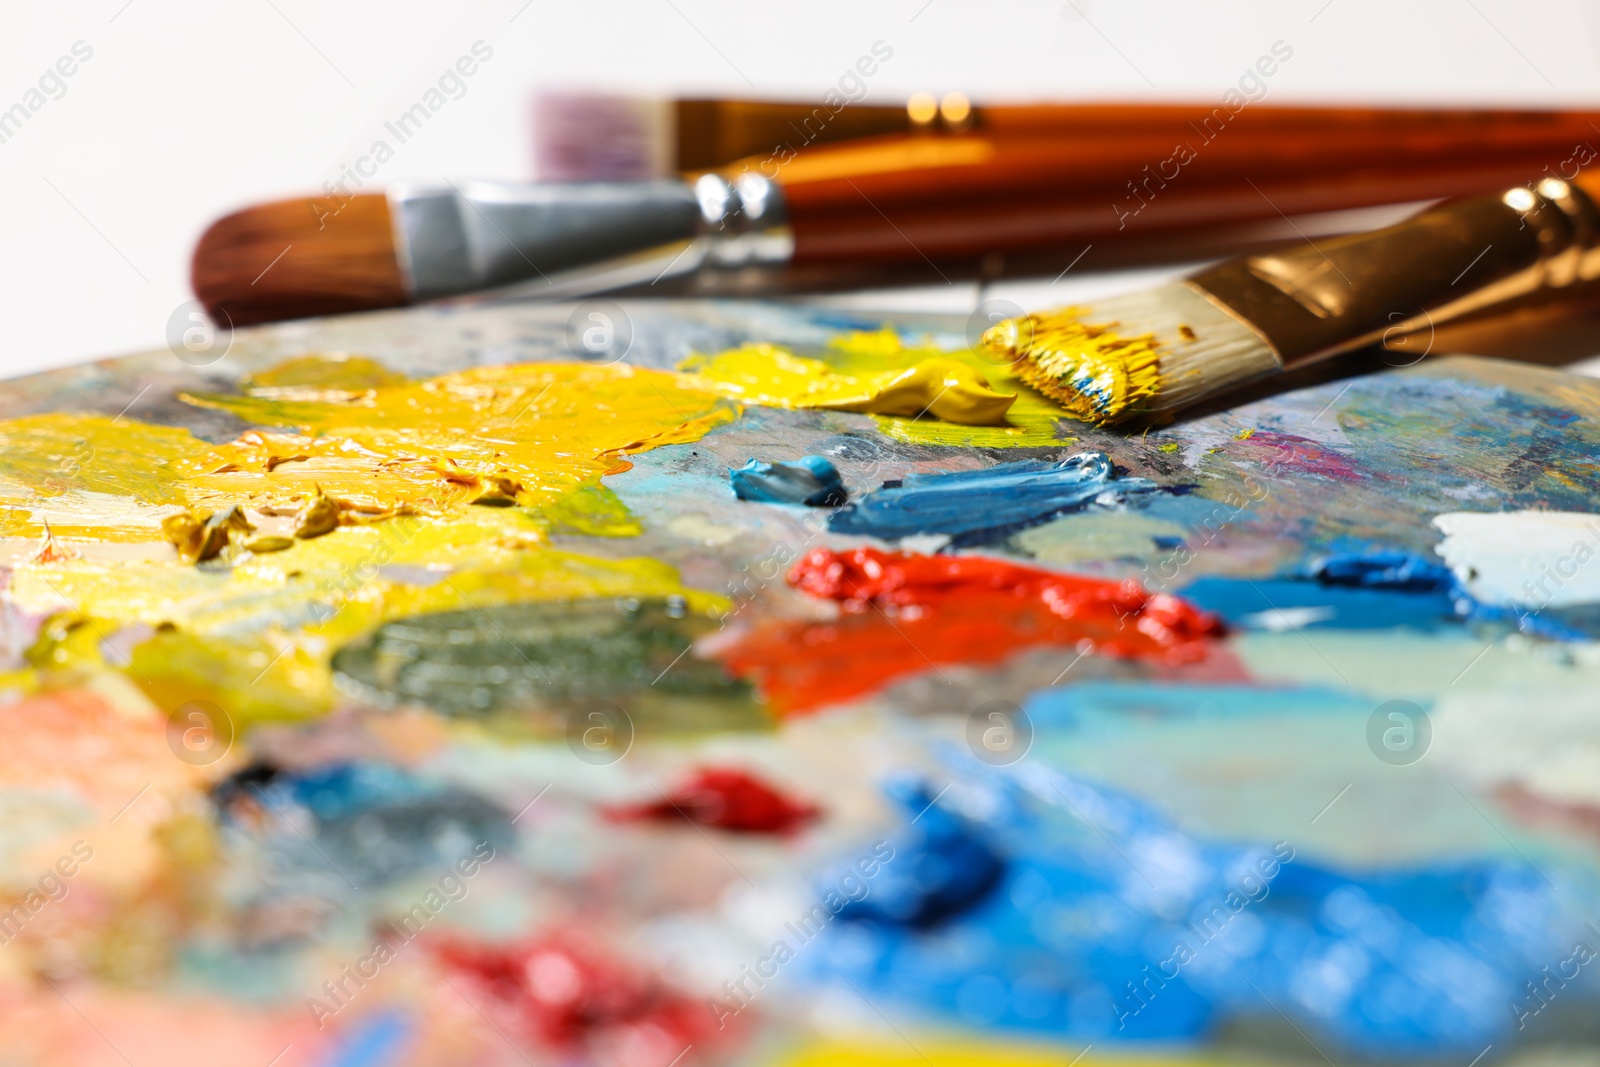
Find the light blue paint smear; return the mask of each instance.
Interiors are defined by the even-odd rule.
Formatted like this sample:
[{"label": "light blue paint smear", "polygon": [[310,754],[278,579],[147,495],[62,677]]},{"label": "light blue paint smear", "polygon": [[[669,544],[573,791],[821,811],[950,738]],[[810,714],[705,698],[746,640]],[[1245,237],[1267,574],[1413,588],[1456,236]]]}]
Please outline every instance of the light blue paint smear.
[{"label": "light blue paint smear", "polygon": [[[1600,906],[1600,890],[1554,863],[1542,865],[1562,891],[1520,856],[1362,871],[1332,869],[1287,842],[1221,842],[1195,837],[1139,798],[1028,758],[1009,768],[989,768],[961,753],[940,774],[944,789],[900,789],[901,829],[889,838],[898,852],[882,872],[923,848],[921,823],[937,810],[948,824],[935,835],[959,836],[1004,864],[995,886],[937,922],[919,927],[865,906],[845,913],[795,959],[809,983],[857,990],[871,1002],[943,1023],[1076,1040],[1203,1040],[1225,1025],[1277,1029],[1285,1016],[1321,1047],[1364,1056],[1475,1055],[1488,1043],[1515,1048],[1518,1020],[1511,1007],[1529,999],[1525,983],[1572,956],[1575,937],[1600,950],[1600,935],[1583,924]],[[1562,993],[1576,1005],[1595,995],[1598,971],[1570,976]]]},{"label": "light blue paint smear", "polygon": [[386,1010],[364,1019],[348,1029],[341,1037],[328,1058],[323,1061],[325,1067],[388,1067],[401,1061],[411,1029],[404,1015],[397,1011]]},{"label": "light blue paint smear", "polygon": [[889,541],[920,534],[949,534],[955,547],[987,543],[1068,512],[1100,503],[1115,506],[1130,496],[1158,490],[1155,483],[1139,477],[1117,477],[1111,459],[1104,453],[1088,451],[1056,462],[1029,460],[1001,464],[983,470],[953,473],[912,474],[899,481],[888,482],[830,517],[829,527],[833,532],[868,535]]},{"label": "light blue paint smear", "polygon": [[[282,876],[271,892],[286,892],[325,882],[341,895],[351,888],[366,891],[428,867],[447,868],[483,842],[503,851],[514,841],[508,813],[474,793],[424,780],[388,763],[338,763],[291,771],[254,766],[236,774],[214,790],[227,833],[262,838]],[[244,802],[260,809],[265,818],[236,819],[235,807]]]},{"label": "light blue paint smear", "polygon": [[752,458],[743,467],[729,470],[729,478],[734,494],[738,499],[756,502],[816,506],[837,506],[845,503],[847,496],[840,474],[831,462],[822,456],[808,455],[794,463],[764,462]]},{"label": "light blue paint smear", "polygon": [[1588,633],[1584,613],[1559,611],[1527,612],[1515,608],[1485,604],[1473,597],[1448,568],[1412,553],[1378,546],[1361,552],[1329,556],[1312,564],[1305,576],[1269,579],[1249,579],[1213,576],[1199,579],[1180,590],[1184,598],[1223,617],[1232,628],[1286,630],[1317,628],[1365,630],[1399,628],[1433,631],[1466,623],[1483,623],[1557,641],[1586,641],[1600,635]]}]

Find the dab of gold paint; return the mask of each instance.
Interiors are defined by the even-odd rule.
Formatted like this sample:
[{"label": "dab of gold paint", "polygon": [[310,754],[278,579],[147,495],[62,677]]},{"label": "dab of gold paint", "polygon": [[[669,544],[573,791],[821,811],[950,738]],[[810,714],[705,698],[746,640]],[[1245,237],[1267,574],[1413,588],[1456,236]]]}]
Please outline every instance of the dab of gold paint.
[{"label": "dab of gold paint", "polygon": [[786,408],[812,408],[900,416],[927,416],[968,425],[1001,424],[1016,396],[996,393],[978,369],[943,356],[920,359],[909,366],[893,366],[861,374],[839,373],[822,361],[797,357],[776,346],[755,344],[684,364],[726,394],[749,403]]},{"label": "dab of gold paint", "polygon": [[[836,339],[816,358],[804,358],[776,345],[749,345],[713,356],[693,356],[680,366],[727,396],[764,406],[863,411],[873,413],[883,434],[908,443],[992,447],[1059,444],[1060,407],[1021,385],[1008,366],[997,366],[976,352],[905,345],[894,330],[852,332]],[[963,390],[949,403],[931,404],[951,379],[971,384],[973,391]]]},{"label": "dab of gold paint", "polygon": [[1170,442],[1158,445],[1158,450],[1164,453],[1175,453],[1179,451],[1180,445],[1174,442]]},{"label": "dab of gold paint", "polygon": [[1234,435],[1234,439],[1242,441],[1250,439],[1255,432],[1255,428],[1243,428]]},{"label": "dab of gold paint", "polygon": [[1012,360],[1013,368],[1021,379],[1060,403],[1074,417],[1101,425],[1120,419],[1159,392],[1160,350],[1153,334],[1125,338],[1114,331],[1115,323],[1091,324],[1082,319],[1083,308],[1067,308],[1045,316],[1025,315],[999,323],[984,334],[982,344],[992,354]]}]

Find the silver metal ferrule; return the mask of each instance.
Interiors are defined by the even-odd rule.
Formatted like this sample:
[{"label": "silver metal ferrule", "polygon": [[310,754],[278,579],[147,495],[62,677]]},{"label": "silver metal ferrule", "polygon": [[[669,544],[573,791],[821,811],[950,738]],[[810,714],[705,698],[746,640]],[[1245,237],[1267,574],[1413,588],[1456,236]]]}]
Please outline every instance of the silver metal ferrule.
[{"label": "silver metal ferrule", "polygon": [[400,183],[388,192],[399,262],[410,297],[418,302],[515,286],[511,296],[565,297],[654,282],[700,270],[788,262],[794,245],[781,188],[761,175],[746,172],[730,182],[710,173],[689,184],[683,181],[542,183],[465,182],[459,185]]}]

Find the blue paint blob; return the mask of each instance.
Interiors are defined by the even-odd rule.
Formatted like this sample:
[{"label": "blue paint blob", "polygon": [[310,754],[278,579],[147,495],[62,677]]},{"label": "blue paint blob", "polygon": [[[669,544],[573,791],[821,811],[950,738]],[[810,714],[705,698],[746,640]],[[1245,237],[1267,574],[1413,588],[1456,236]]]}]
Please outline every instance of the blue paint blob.
[{"label": "blue paint blob", "polygon": [[[869,905],[896,892],[886,877],[915,882],[915,867],[898,872],[899,850],[846,913],[854,921],[830,924],[795,965],[810,983],[852,985],[873,1003],[893,1004],[943,1023],[1080,1040],[1202,1040],[1225,1024],[1279,1026],[1284,1016],[1320,1045],[1375,1058],[1479,1052],[1489,1042],[1509,1043],[1517,1026],[1512,1006],[1529,1000],[1524,983],[1552,961],[1564,960],[1600,894],[1572,871],[1557,870],[1561,891],[1521,857],[1442,862],[1373,871],[1332,869],[1287,843],[1234,843],[1200,839],[1136,796],[1030,760],[1001,770],[963,758],[950,760],[950,791],[919,815],[907,806],[904,857],[917,856],[919,835],[958,834],[995,856],[995,884],[935,925],[921,928]],[[1597,978],[1586,970],[1569,982],[1572,1001],[1591,994]],[[926,788],[905,795],[934,797]]]},{"label": "blue paint blob", "polygon": [[848,903],[840,913],[840,919],[873,922],[908,928],[931,928],[967,911],[995,887],[1004,871],[1000,856],[983,840],[980,829],[937,805],[935,795],[920,781],[893,782],[887,791],[912,820],[903,838],[894,842],[895,858],[882,866],[866,897]]},{"label": "blue paint blob", "polygon": [[728,477],[737,499],[757,502],[814,506],[837,506],[845,503],[848,496],[839,473],[832,463],[822,456],[809,455],[794,463],[766,462],[750,459],[743,468],[730,469]]},{"label": "blue paint blob", "polygon": [[1055,462],[1028,460],[1000,464],[983,470],[952,473],[912,474],[898,482],[888,482],[830,517],[829,527],[833,532],[869,535],[890,541],[918,534],[949,534],[955,547],[987,543],[1094,503],[1119,504],[1128,496],[1157,490],[1155,483],[1136,477],[1118,477],[1107,454],[1089,451]]},{"label": "blue paint blob", "polygon": [[[506,812],[471,792],[422,780],[391,764],[367,762],[333,764],[310,769],[280,770],[257,764],[219,786],[215,794],[226,824],[238,831],[264,837],[284,875],[280,888],[292,888],[298,881],[338,883],[339,890],[372,888],[430,866],[449,866],[486,842],[499,851],[510,846],[514,838]],[[243,801],[258,809],[260,817],[242,821],[233,812]]]}]

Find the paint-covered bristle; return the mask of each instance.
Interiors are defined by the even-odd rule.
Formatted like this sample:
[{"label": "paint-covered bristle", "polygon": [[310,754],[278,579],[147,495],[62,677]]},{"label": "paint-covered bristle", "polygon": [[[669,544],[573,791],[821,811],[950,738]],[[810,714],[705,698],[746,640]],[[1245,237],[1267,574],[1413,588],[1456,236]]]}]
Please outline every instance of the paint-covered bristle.
[{"label": "paint-covered bristle", "polygon": [[1188,285],[1174,284],[1081,307],[1069,307],[1010,319],[988,330],[982,342],[990,351],[1012,358],[1015,373],[1024,381],[1061,404],[1073,416],[1097,424],[1111,424],[1184,406],[1202,397],[1281,369],[1277,356],[1260,336]]}]

